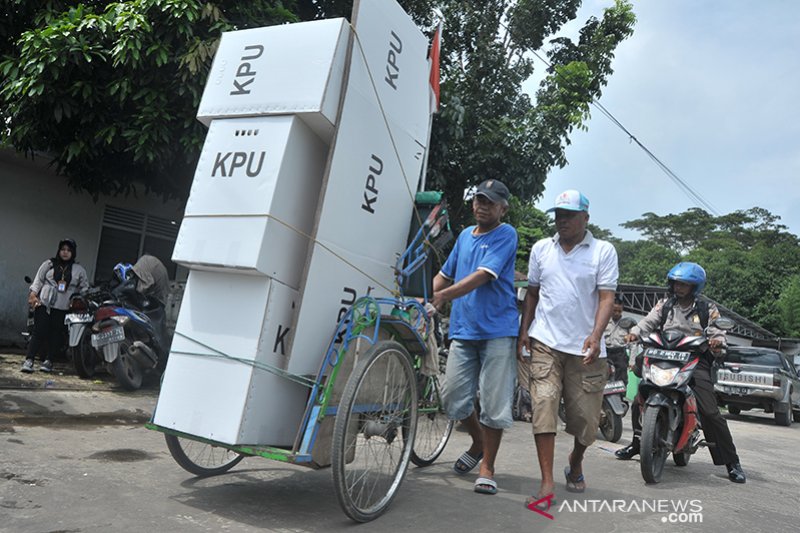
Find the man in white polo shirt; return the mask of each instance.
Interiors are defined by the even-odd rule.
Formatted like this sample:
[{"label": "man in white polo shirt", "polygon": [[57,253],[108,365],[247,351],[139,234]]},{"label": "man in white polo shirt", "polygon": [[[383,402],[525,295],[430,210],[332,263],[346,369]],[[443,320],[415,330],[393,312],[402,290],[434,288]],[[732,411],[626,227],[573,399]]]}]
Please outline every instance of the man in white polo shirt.
[{"label": "man in white polo shirt", "polygon": [[589,201],[577,190],[568,190],[557,196],[554,209],[557,234],[553,237],[540,240],[532,248],[529,264],[528,287],[524,302],[518,342],[518,358],[522,359],[525,348],[531,355],[529,364],[533,416],[532,425],[542,477],[539,494],[528,499],[527,506],[546,497],[551,504],[554,492],[553,466],[558,404],[563,393],[566,412],[566,431],[574,436],[574,445],[565,468],[566,487],[569,492],[584,492],[586,485],[583,475],[583,458],[586,448],[593,443],[598,428],[604,386],[607,380],[607,366],[603,334],[611,315],[618,278],[617,252],[610,243],[594,238],[587,229]]}]

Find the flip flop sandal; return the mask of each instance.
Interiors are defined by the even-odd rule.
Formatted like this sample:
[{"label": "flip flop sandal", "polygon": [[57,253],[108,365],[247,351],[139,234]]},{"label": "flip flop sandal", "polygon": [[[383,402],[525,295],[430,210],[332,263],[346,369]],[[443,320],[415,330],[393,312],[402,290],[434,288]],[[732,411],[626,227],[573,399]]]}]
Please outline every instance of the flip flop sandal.
[{"label": "flip flop sandal", "polygon": [[474,487],[474,492],[482,494],[495,495],[498,491],[497,487],[497,483],[492,479],[480,477],[476,481]]},{"label": "flip flop sandal", "polygon": [[483,457],[483,452],[480,452],[477,457],[473,457],[468,452],[464,452],[456,461],[454,464],[453,469],[457,474],[463,475],[468,473],[475,468]]},{"label": "flip flop sandal", "polygon": [[566,466],[564,470],[566,481],[566,491],[574,493],[581,493],[585,492],[585,486],[580,488],[577,484],[585,481],[583,474],[579,475],[578,478],[573,480],[571,476],[570,466]]}]

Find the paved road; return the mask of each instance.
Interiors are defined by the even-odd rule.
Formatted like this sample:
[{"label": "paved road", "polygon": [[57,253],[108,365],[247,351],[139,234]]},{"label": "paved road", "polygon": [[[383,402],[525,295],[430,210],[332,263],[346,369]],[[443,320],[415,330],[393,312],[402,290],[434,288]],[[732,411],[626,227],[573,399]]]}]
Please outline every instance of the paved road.
[{"label": "paved road", "polygon": [[[642,532],[655,531],[796,531],[800,527],[798,450],[800,424],[779,428],[764,414],[729,419],[749,479],[745,486],[729,483],[722,468],[713,466],[706,450],[693,457],[688,467],[679,469],[669,462],[661,484],[647,487],[641,479],[638,462],[619,462],[611,454],[620,445],[599,441],[587,452],[586,476],[589,488],[584,495],[568,494],[560,484],[552,520],[523,508],[524,497],[536,488],[538,476],[529,424],[519,422],[505,435],[498,462],[498,496],[477,495],[472,491],[473,475],[459,477],[451,471],[452,462],[468,445],[467,435],[456,431],[440,461],[427,469],[411,468],[388,514],[363,527],[351,523],[338,508],[329,469],[316,471],[250,457],[225,476],[199,480],[179,468],[170,457],[161,435],[128,422],[152,397],[104,391],[81,394],[40,389],[35,391],[0,391],[0,409],[8,415],[0,419],[0,531],[18,532],[197,531],[251,532],[352,531],[355,526],[364,531],[520,531]],[[24,412],[31,405],[71,406],[19,422],[7,413],[21,393],[31,402],[15,408]],[[684,503],[702,514],[702,523],[676,523],[682,517],[665,512]],[[571,439],[561,433],[557,440],[557,470],[563,468]],[[112,420],[90,417],[111,404],[118,416]],[[699,520],[700,515],[685,515],[682,520]],[[661,506],[661,513],[646,509]]]}]

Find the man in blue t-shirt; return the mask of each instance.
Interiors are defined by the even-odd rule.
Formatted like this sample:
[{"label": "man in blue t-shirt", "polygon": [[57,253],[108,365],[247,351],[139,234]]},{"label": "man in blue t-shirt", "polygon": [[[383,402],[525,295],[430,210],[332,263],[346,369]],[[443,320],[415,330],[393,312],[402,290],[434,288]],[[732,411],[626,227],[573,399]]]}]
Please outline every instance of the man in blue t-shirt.
[{"label": "man in blue t-shirt", "polygon": [[[477,225],[466,228],[459,236],[453,250],[433,282],[434,293],[431,302],[438,310],[448,301],[452,301],[449,334],[451,340],[443,399],[448,416],[463,423],[472,438],[472,446],[455,462],[454,469],[457,474],[468,474],[483,458],[474,490],[486,494],[495,494],[498,488],[494,478],[494,464],[504,428],[512,427],[512,400],[516,370],[515,353],[518,317],[513,285],[517,238],[516,229],[500,221],[508,209],[509,190],[501,181],[489,179],[479,185],[472,203]],[[474,399],[480,388],[480,421],[475,413]]]}]

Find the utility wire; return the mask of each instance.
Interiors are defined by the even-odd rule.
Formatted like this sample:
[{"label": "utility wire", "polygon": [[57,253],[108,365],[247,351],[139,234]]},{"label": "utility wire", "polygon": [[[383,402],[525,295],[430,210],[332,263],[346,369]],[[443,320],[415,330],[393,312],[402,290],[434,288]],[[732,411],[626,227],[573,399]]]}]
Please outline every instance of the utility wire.
[{"label": "utility wire", "polygon": [[[642,149],[661,170],[696,204],[716,216],[720,215],[719,211],[673,171],[662,161],[633,134],[609,111],[596,99],[592,97],[592,105],[597,109],[628,136],[629,140],[633,142]],[[550,68],[557,76],[561,77],[557,70],[553,68],[552,64],[542,57],[536,51],[532,51],[533,55]]]}]

